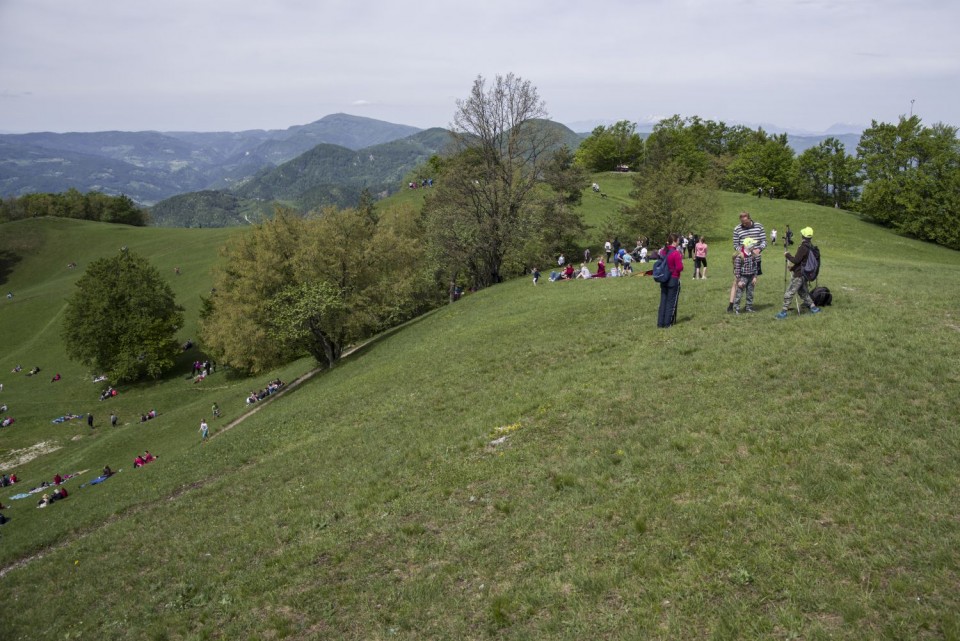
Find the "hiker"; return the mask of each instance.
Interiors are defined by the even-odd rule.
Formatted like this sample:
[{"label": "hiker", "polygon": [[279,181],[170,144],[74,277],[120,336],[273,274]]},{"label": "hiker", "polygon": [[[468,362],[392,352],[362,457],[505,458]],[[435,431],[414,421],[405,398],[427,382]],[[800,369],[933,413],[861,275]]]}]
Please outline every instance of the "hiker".
[{"label": "hiker", "polygon": [[110,422],[112,427],[116,427],[117,426],[118,418],[116,414],[117,413],[111,413],[110,418]]},{"label": "hiker", "polygon": [[669,280],[660,284],[661,288],[661,293],[657,324],[657,328],[668,328],[675,322],[677,305],[680,287],[680,275],[683,270],[683,264],[682,255],[677,248],[679,238],[676,233],[669,233],[667,244],[658,254],[666,258],[670,276]]},{"label": "hiker", "polygon": [[585,263],[589,264],[591,260],[591,253],[589,248],[584,249],[584,263]]},{"label": "hiker", "polygon": [[733,313],[740,314],[740,302],[746,292],[746,303],[744,311],[748,313],[753,313],[753,301],[754,289],[757,279],[757,264],[759,252],[756,248],[756,241],[752,238],[745,238],[741,249],[735,253],[733,260],[734,268],[734,276],[737,288],[733,304]]},{"label": "hiker", "polygon": [[706,279],[708,245],[703,237],[700,237],[695,246],[695,255],[694,259],[695,263],[695,268],[694,279]]},{"label": "hiker", "polygon": [[622,264],[621,275],[633,274],[632,264],[633,258],[630,253],[624,252],[622,258]]},{"label": "hiker", "polygon": [[561,253],[558,258],[558,265],[559,267],[563,267],[565,263],[565,256]]},{"label": "hiker", "polygon": [[761,199],[763,194],[763,190],[762,186],[761,186],[757,188],[757,195],[758,199]]},{"label": "hiker", "polygon": [[820,308],[816,306],[807,289],[806,279],[803,273],[803,266],[811,250],[813,231],[812,227],[805,227],[801,232],[802,241],[798,248],[796,256],[792,256],[788,251],[784,252],[785,259],[791,264],[790,269],[792,273],[792,278],[784,295],[782,310],[775,316],[779,321],[788,317],[788,311],[794,295],[799,295],[805,306],[809,308],[811,315],[821,312]]},{"label": "hiker", "polygon": [[[740,222],[733,230],[733,248],[735,252],[740,250],[743,244],[743,240],[748,237],[753,238],[757,243],[755,247],[761,252],[766,248],[766,234],[763,225],[753,220],[748,212],[742,211],[739,216]],[[734,301],[737,289],[737,281],[735,278],[731,286],[727,312],[731,314],[734,310]],[[758,254],[757,263],[757,276],[762,275],[762,261]]]},{"label": "hiker", "polygon": [[771,231],[771,245],[775,245],[777,240],[777,231],[774,227]]},{"label": "hiker", "polygon": [[793,233],[790,228],[790,224],[786,226],[785,241],[785,246],[793,246]]},{"label": "hiker", "polygon": [[200,425],[199,431],[201,434],[201,438],[202,442],[207,440],[209,431],[208,425],[205,419],[202,419]]},{"label": "hiker", "polygon": [[219,418],[221,415],[221,411],[217,403],[215,401],[212,405],[212,413],[214,418]]},{"label": "hiker", "polygon": [[609,262],[612,252],[612,244],[610,240],[607,240],[604,244],[604,251],[606,255],[606,261]]},{"label": "hiker", "polygon": [[532,280],[534,285],[537,285],[541,274],[538,268],[539,267],[534,267],[532,271],[533,280],[532,278]]},{"label": "hiker", "polygon": [[89,427],[92,429],[94,428],[94,418],[92,414],[93,413],[88,413],[87,418],[87,422]]}]

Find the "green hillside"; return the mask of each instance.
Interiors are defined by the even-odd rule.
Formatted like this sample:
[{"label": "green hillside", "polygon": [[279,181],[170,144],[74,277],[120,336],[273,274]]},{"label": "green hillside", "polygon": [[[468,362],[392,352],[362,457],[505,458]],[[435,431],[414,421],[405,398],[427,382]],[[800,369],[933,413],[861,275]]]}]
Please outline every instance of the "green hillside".
[{"label": "green hillside", "polygon": [[[468,296],[360,349],[332,371],[316,376],[226,432],[215,422],[213,440],[200,446],[197,426],[215,399],[235,418],[251,384],[218,372],[199,387],[181,377],[121,391],[125,414],[156,403],[160,418],[116,429],[43,423],[52,412],[106,411],[86,373],[56,359],[56,312],[76,274],[63,267],[74,253],[91,258],[125,244],[152,257],[174,286],[193,323],[210,258],[228,231],[115,228],[77,221],[28,221],[0,226],[0,246],[20,252],[3,287],[16,292],[0,315],[2,397],[19,420],[0,432],[0,452],[55,439],[60,449],[16,467],[27,488],[59,472],[90,470],[68,485],[72,497],[39,511],[34,498],[11,501],[12,487],[0,493],[11,521],[0,527],[3,638],[580,639],[953,639],[959,637],[960,437],[956,429],[960,322],[953,294],[960,282],[960,254],[896,236],[845,211],[723,193],[717,227],[704,231],[711,245],[709,280],[683,280],[678,325],[657,331],[658,286],[646,277],[532,285],[526,277]],[[744,207],[768,228],[812,226],[823,253],[822,282],[834,291],[834,305],[820,314],[775,321],[784,285],[775,248],[767,251],[754,316],[727,315],[729,233]],[[606,214],[629,190],[628,177],[595,176],[608,198],[585,193],[583,209],[597,241]],[[39,353],[44,375],[28,380],[7,373],[17,361],[30,368]],[[81,488],[105,463],[125,471],[101,485]],[[161,457],[140,471],[129,469],[133,455],[147,448]],[[311,366],[302,361],[271,375],[291,379]],[[46,375],[59,367],[65,378],[54,385]]]}]

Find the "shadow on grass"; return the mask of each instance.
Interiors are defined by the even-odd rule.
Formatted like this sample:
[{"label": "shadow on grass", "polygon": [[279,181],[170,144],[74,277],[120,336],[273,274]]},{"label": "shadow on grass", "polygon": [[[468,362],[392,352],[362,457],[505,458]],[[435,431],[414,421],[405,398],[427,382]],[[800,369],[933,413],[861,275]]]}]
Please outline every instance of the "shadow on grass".
[{"label": "shadow on grass", "polygon": [[22,257],[10,250],[4,249],[0,251],[0,286],[6,283],[16,264],[22,260]]}]

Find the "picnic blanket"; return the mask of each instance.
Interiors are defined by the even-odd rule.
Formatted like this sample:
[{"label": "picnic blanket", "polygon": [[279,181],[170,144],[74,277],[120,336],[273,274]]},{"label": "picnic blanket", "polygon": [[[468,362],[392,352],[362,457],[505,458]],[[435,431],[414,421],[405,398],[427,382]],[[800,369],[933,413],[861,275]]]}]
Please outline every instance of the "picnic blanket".
[{"label": "picnic blanket", "polygon": [[70,420],[78,419],[83,418],[83,415],[75,414],[66,414],[57,418],[56,418],[51,421],[54,424],[60,424]]},{"label": "picnic blanket", "polygon": [[110,475],[101,475],[81,485],[80,488],[83,488],[89,485],[96,485],[101,483],[107,480],[111,477],[123,471],[122,469],[116,471]]}]

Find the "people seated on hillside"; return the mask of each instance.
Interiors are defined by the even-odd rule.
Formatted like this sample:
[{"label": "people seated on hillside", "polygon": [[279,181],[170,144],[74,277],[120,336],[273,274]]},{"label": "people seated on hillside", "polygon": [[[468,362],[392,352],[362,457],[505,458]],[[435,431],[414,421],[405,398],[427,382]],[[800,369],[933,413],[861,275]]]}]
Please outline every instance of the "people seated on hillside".
[{"label": "people seated on hillside", "polygon": [[18,481],[14,472],[9,475],[4,474],[0,479],[0,487],[6,487],[14,484]]},{"label": "people seated on hillside", "polygon": [[258,401],[259,400],[257,396],[256,392],[251,392],[248,396],[246,400],[246,404],[252,404]]},{"label": "people seated on hillside", "polygon": [[22,366],[19,364],[18,363],[11,371],[11,373],[19,373],[21,370],[22,372]]},{"label": "people seated on hillside", "polygon": [[605,278],[607,274],[606,273],[606,266],[602,258],[598,258],[597,265],[597,271],[593,278]]},{"label": "people seated on hillside", "polygon": [[44,508],[51,504],[52,502],[49,494],[43,494],[42,498],[38,502],[37,508]]},{"label": "people seated on hillside", "polygon": [[138,455],[137,455],[134,460],[134,468],[138,468],[144,466],[145,462],[142,456]]},{"label": "people seated on hillside", "polygon": [[0,427],[6,427],[12,425],[15,421],[16,420],[12,417],[8,416],[4,418],[2,422],[0,422]]},{"label": "people seated on hillside", "polygon": [[578,279],[588,279],[592,278],[591,272],[587,266],[586,263],[582,263],[579,272],[576,277]]},{"label": "people seated on hillside", "polygon": [[102,472],[101,476],[105,477],[109,477],[113,475],[114,473],[110,467],[109,466],[105,466],[102,471]]},{"label": "people seated on hillside", "polygon": [[56,382],[62,379],[60,373],[56,373],[54,376],[53,378],[52,376],[51,382]]},{"label": "people seated on hillside", "polygon": [[575,270],[572,263],[568,263],[563,271],[562,280],[572,280],[575,274]]},{"label": "people seated on hillside", "polygon": [[93,380],[94,383],[106,381],[108,376],[104,375],[98,375],[100,376],[96,376]]},{"label": "people seated on hillside", "polygon": [[62,476],[58,473],[57,472],[53,478],[53,481],[54,485],[60,485],[63,481],[64,480]]},{"label": "people seated on hillside", "polygon": [[51,502],[53,502],[62,499],[67,498],[68,494],[66,488],[62,487],[57,487],[53,492],[50,498]]},{"label": "people seated on hillside", "polygon": [[37,366],[36,366],[28,372],[27,376],[32,376],[40,372],[42,370]]},{"label": "people seated on hillside", "polygon": [[157,457],[152,454],[147,450],[144,453],[143,458],[145,463],[148,463],[154,461]]},{"label": "people seated on hillside", "polygon": [[111,386],[102,391],[99,401],[102,401],[117,396],[117,390]]},{"label": "people seated on hillside", "polygon": [[0,413],[2,413],[8,411],[8,406],[5,404],[1,405],[0,406]]}]

